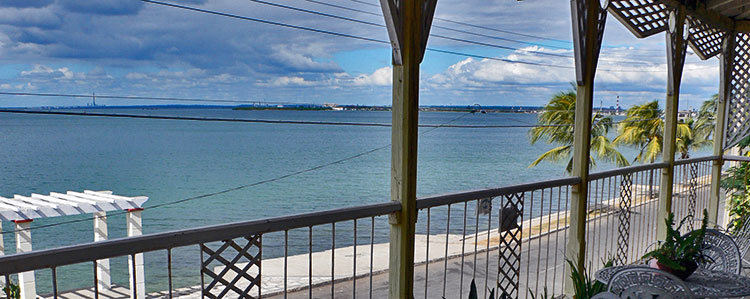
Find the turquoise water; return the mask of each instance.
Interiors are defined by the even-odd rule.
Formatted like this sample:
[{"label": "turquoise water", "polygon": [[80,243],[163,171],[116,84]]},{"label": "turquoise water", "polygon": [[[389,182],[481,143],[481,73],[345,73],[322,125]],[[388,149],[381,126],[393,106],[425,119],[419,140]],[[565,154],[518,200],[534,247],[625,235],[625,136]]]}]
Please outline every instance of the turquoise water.
[{"label": "turquoise water", "polygon": [[[390,127],[374,127],[208,122],[90,117],[0,114],[0,159],[2,163],[0,196],[88,189],[113,191],[117,194],[149,196],[143,216],[144,232],[148,233],[381,202],[389,200],[390,148],[321,169],[270,183],[216,196],[151,210],[150,206],[265,180],[361,153],[390,143]],[[534,168],[527,167],[537,156],[553,146],[543,144],[529,145],[527,128],[468,129],[464,128],[422,128],[419,142],[418,195],[424,195],[537,181],[565,176],[563,164],[546,163]],[[96,112],[131,113],[261,119],[274,119],[390,123],[390,112],[344,111],[236,111],[224,109],[98,109]],[[91,220],[62,226],[39,229],[32,231],[34,250],[93,241]],[[536,123],[536,114],[476,114],[465,116],[451,124],[492,125],[527,125]],[[176,286],[195,284],[198,278],[198,248],[191,247],[175,251]],[[91,285],[91,265],[76,265],[60,270],[61,289]],[[146,254],[148,281],[160,281],[149,285],[149,291],[163,289],[165,252]],[[460,117],[463,113],[421,112],[420,123],[441,124]],[[110,237],[124,237],[125,218],[120,215],[109,218]],[[125,259],[114,259],[113,263],[114,281],[127,285]],[[277,256],[282,253],[277,239],[263,239],[271,245],[263,257]],[[32,227],[89,216],[36,219]],[[48,271],[41,271],[37,275],[41,290],[49,290]],[[6,254],[14,252],[12,234],[5,233]],[[379,226],[376,241],[387,240],[387,226]],[[306,239],[306,232],[291,232],[290,239]],[[600,162],[596,170],[612,168],[611,164]],[[290,253],[303,253],[307,248],[290,248]],[[628,158],[635,157],[632,149],[622,149]],[[11,223],[2,223],[4,232],[12,231]],[[694,155],[708,154],[708,149]],[[348,244],[337,240],[337,246]]]}]

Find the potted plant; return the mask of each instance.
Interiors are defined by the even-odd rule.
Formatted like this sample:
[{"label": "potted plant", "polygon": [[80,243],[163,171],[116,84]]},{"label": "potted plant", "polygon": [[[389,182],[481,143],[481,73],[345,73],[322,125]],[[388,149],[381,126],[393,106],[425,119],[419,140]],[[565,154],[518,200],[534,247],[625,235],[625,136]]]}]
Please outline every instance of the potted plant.
[{"label": "potted plant", "polygon": [[685,217],[675,229],[674,224],[674,214],[670,212],[666,220],[667,228],[666,239],[658,244],[658,248],[644,255],[644,259],[653,258],[656,262],[656,266],[660,269],[673,274],[682,279],[686,279],[698,268],[698,264],[706,262],[710,259],[702,253],[702,247],[707,225],[707,211],[704,209],[704,215],[700,229],[681,235],[679,232],[685,222],[692,219],[692,217]]}]

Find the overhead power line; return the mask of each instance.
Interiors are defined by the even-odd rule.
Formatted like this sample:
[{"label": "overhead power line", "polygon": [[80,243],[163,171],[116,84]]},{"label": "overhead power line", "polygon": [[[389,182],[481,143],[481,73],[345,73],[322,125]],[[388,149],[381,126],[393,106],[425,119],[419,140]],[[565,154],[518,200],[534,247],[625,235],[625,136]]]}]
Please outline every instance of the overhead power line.
[{"label": "overhead power line", "polygon": [[[439,25],[433,24],[432,27],[450,31],[483,37],[506,41],[534,46],[538,46],[550,48],[555,49],[562,49],[569,50],[569,47],[564,47],[552,45],[518,40],[502,37],[484,34],[468,31],[453,28]],[[302,0],[304,1],[321,5],[340,9],[364,14],[375,16],[382,18],[382,14],[376,13],[340,5],[314,0]]]},{"label": "overhead power line", "polygon": [[[295,25],[274,21],[266,20],[210,10],[198,8],[166,2],[151,0],[137,0],[144,2],[169,7],[226,17],[278,26],[295,29],[343,37],[371,42],[390,45],[390,42],[373,38],[365,37],[309,27]],[[480,55],[476,54],[471,54],[454,51],[431,48],[425,50],[440,53],[468,57],[500,61],[517,64],[521,64],[568,69],[576,69],[572,66],[567,66],[518,60],[514,60]],[[599,71],[610,72],[621,72],[625,73],[630,72],[641,73],[664,72],[662,71],[645,70],[631,69],[599,69]]]},{"label": "overhead power line", "polygon": [[[229,118],[203,117],[183,116],[157,115],[136,114],[128,113],[102,113],[82,111],[58,110],[18,109],[0,109],[1,113],[48,115],[78,116],[95,117],[130,118],[143,119],[173,120],[196,121],[219,122],[259,123],[274,124],[309,125],[348,126],[381,127],[391,127],[391,123],[349,122],[315,121],[289,120],[253,119]],[[538,125],[527,124],[521,125],[464,125],[437,124],[420,124],[417,126],[425,128],[468,128],[481,129],[504,128],[524,128],[573,126],[569,125],[542,124]],[[612,122],[614,123],[647,121],[652,119],[646,120]]]},{"label": "overhead power line", "polygon": [[[482,29],[504,33],[524,37],[551,41],[563,43],[571,43],[571,41],[557,39],[528,34],[499,29],[485,26],[478,25],[457,21],[447,19],[443,18],[436,17],[433,19],[455,24]],[[364,1],[358,0],[350,0],[350,1],[374,7],[380,7],[379,5],[372,3]]]},{"label": "overhead power line", "polygon": [[[575,58],[571,55],[569,55],[532,50],[523,49],[502,45],[494,44],[472,40],[442,35],[431,32],[430,37],[470,44],[495,48],[514,51],[517,51],[539,55],[558,57],[570,59]],[[249,0],[260,4],[311,14],[336,19],[372,26],[383,28],[387,28],[384,24],[371,22],[348,17],[321,12],[277,3],[261,0]],[[633,64],[639,64],[652,65],[654,64],[642,61],[624,60],[620,59],[600,58],[601,61],[623,62]],[[470,32],[459,30],[458,31],[469,33]]]}]

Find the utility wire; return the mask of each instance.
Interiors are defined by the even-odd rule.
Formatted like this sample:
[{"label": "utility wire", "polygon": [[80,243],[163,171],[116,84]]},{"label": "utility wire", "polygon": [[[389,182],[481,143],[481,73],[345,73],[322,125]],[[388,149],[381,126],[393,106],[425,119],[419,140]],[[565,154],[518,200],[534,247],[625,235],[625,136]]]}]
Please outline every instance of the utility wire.
[{"label": "utility wire", "polygon": [[[316,103],[289,102],[273,101],[253,101],[213,99],[197,98],[160,97],[146,96],[129,96],[107,95],[96,95],[95,97],[103,99],[145,100],[168,101],[191,102],[236,103],[263,104],[285,104],[308,105],[321,105]],[[59,98],[63,97],[76,98],[91,98],[95,95],[81,94],[49,93],[10,92],[0,92],[0,95],[17,96],[28,96],[51,97]],[[531,107],[521,108],[520,105],[518,110],[539,112],[552,111],[573,111],[576,109],[545,109],[541,107],[537,108]],[[499,110],[509,110],[513,111],[515,106],[507,106],[511,109],[496,109]],[[72,107],[69,109],[83,109],[88,107]],[[26,108],[15,108],[13,110],[23,110]],[[644,110],[662,110],[660,109],[641,109]],[[519,82],[518,85],[528,85]],[[463,106],[451,106],[454,107],[459,107],[463,108]],[[602,92],[608,92],[608,90],[603,90]],[[485,107],[495,107],[493,106],[482,106]]]},{"label": "utility wire", "polygon": [[[566,50],[570,50],[570,47],[565,47],[535,42],[523,41],[494,35],[490,35],[474,32],[433,24],[432,27],[444,30],[482,37],[487,38],[528,45],[533,46],[538,46],[553,49]],[[370,15],[382,18],[382,14],[349,7],[315,0],[301,0],[307,2],[349,11]],[[629,57],[659,58],[664,58],[664,55],[635,55],[629,54]],[[602,50],[606,50],[606,48]]]},{"label": "utility wire", "polygon": [[[568,44],[572,44],[572,41],[568,40],[564,40],[551,38],[535,35],[505,30],[484,26],[467,23],[438,17],[436,17],[433,19],[451,23],[471,27],[493,31],[499,32],[507,34],[526,37],[535,39],[544,40]],[[358,3],[374,7],[380,8],[379,5],[363,1],[357,0],[349,0],[352,2]],[[659,50],[646,50],[642,49],[640,51],[662,52]],[[372,13],[352,8],[352,10],[372,14]],[[302,0],[305,1],[317,3],[320,1],[310,0]],[[643,57],[664,57],[662,56],[640,56]],[[570,48],[564,47],[558,47],[561,49],[568,49]],[[334,7],[339,5],[329,4]],[[554,47],[556,46],[547,45],[547,47]],[[339,6],[345,9],[345,7]]]},{"label": "utility wire", "polygon": [[[366,151],[327,163],[289,173],[279,176],[239,186],[218,191],[172,201],[151,206],[146,209],[148,211],[155,209],[191,201],[220,195],[273,182],[306,173],[315,171],[361,157],[387,148],[391,146],[390,142],[389,144]],[[87,218],[67,221],[32,227],[23,230],[34,230],[82,222],[91,221],[97,217],[91,217]],[[465,113],[461,115],[421,133],[426,134],[463,118],[471,113]],[[126,211],[118,211],[120,212],[111,213],[107,216],[115,216],[127,213]],[[0,235],[15,233],[20,230],[11,230],[13,231],[0,232]]]},{"label": "utility wire", "polygon": [[[430,33],[430,37],[470,44],[495,48],[514,51],[518,51],[538,55],[550,56],[572,59],[575,58],[571,55],[569,55],[531,50],[527,50],[508,46],[488,43],[437,34],[433,33]],[[377,23],[351,18],[302,8],[281,4],[260,0],[250,0],[250,1],[261,4],[310,14],[357,23],[383,28],[387,27],[383,24]],[[639,64],[652,65],[654,64],[642,61],[625,60],[619,59],[600,58],[601,61],[623,62],[633,64]]]},{"label": "utility wire", "polygon": [[[188,6],[153,0],[137,0],[139,1],[169,7],[215,15],[255,22],[295,29],[343,37],[382,44],[386,44],[390,46],[390,42],[373,38],[365,37],[309,27],[301,26],[249,17]],[[468,57],[501,61],[511,63],[558,68],[569,69],[576,69],[572,66],[567,66],[508,59],[473,54],[469,54],[455,51],[431,48],[425,50],[440,53]],[[599,69],[599,71],[612,72],[620,72],[625,73],[630,72],[641,73],[664,72],[662,71],[656,71],[632,69]]]},{"label": "utility wire", "polygon": [[[435,17],[434,20],[439,20],[445,22],[467,26],[482,29],[520,36],[537,39],[557,42],[564,43],[571,43],[571,41],[556,39],[534,35],[516,32],[510,31],[489,27],[478,25],[462,22],[447,19],[443,18]],[[359,0],[350,0],[350,1],[374,7],[380,7],[379,5]]]},{"label": "utility wire", "polygon": [[[450,31],[473,35],[483,37],[517,43],[536,46],[540,46],[549,48],[558,49],[570,50],[570,47],[564,47],[547,44],[537,43],[518,40],[502,37],[490,35],[457,29],[439,25],[433,24],[432,27]],[[321,1],[313,0],[302,0],[304,1],[321,5],[340,9],[355,12],[379,17],[383,17],[381,13],[376,13],[340,5],[333,4]]]},{"label": "utility wire", "polygon": [[[258,123],[281,124],[308,125],[354,126],[375,127],[391,127],[393,124],[385,123],[353,122],[308,121],[292,120],[247,119],[229,118],[198,117],[182,116],[154,115],[134,114],[106,113],[98,113],[71,111],[33,110],[11,109],[0,109],[0,113],[47,115],[79,116],[96,117],[130,118],[143,119],[174,120],[220,122]],[[548,127],[556,127],[573,126],[565,124],[560,125],[552,124],[532,125],[534,124],[520,125],[463,125],[441,124],[419,124],[418,127],[433,128],[525,128]],[[626,122],[636,122],[652,120],[657,118],[641,120],[612,122],[615,124]]]}]

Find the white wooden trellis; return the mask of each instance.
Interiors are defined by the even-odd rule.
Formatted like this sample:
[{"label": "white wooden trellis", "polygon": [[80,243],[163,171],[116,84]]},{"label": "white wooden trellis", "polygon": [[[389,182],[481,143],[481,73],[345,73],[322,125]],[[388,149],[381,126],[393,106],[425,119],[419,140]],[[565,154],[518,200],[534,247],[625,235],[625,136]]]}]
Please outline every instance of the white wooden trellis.
[{"label": "white wooden trellis", "polygon": [[[65,193],[52,192],[47,195],[33,193],[29,195],[15,195],[11,197],[0,197],[0,221],[7,221],[14,222],[15,226],[16,252],[20,253],[32,251],[31,232],[31,224],[34,219],[85,214],[93,214],[94,230],[94,241],[102,241],[108,239],[106,212],[121,210],[127,211],[127,230],[128,236],[142,235],[141,218],[142,205],[147,201],[149,197],[141,196],[132,197],[116,195],[111,191],[100,191],[84,190],[83,192],[69,191]],[[131,286],[136,283],[138,294],[131,294],[131,297],[145,298],[145,283],[143,279],[143,259],[142,254],[136,254],[134,261],[129,261],[129,271],[136,271],[136,281],[130,281]],[[19,273],[18,280],[22,299],[33,299],[37,298],[34,272]],[[97,277],[97,288],[102,289],[111,287],[111,281],[109,259],[97,261],[96,273]],[[0,237],[0,255],[4,254],[4,244]],[[131,265],[135,262],[135,268]]]}]

